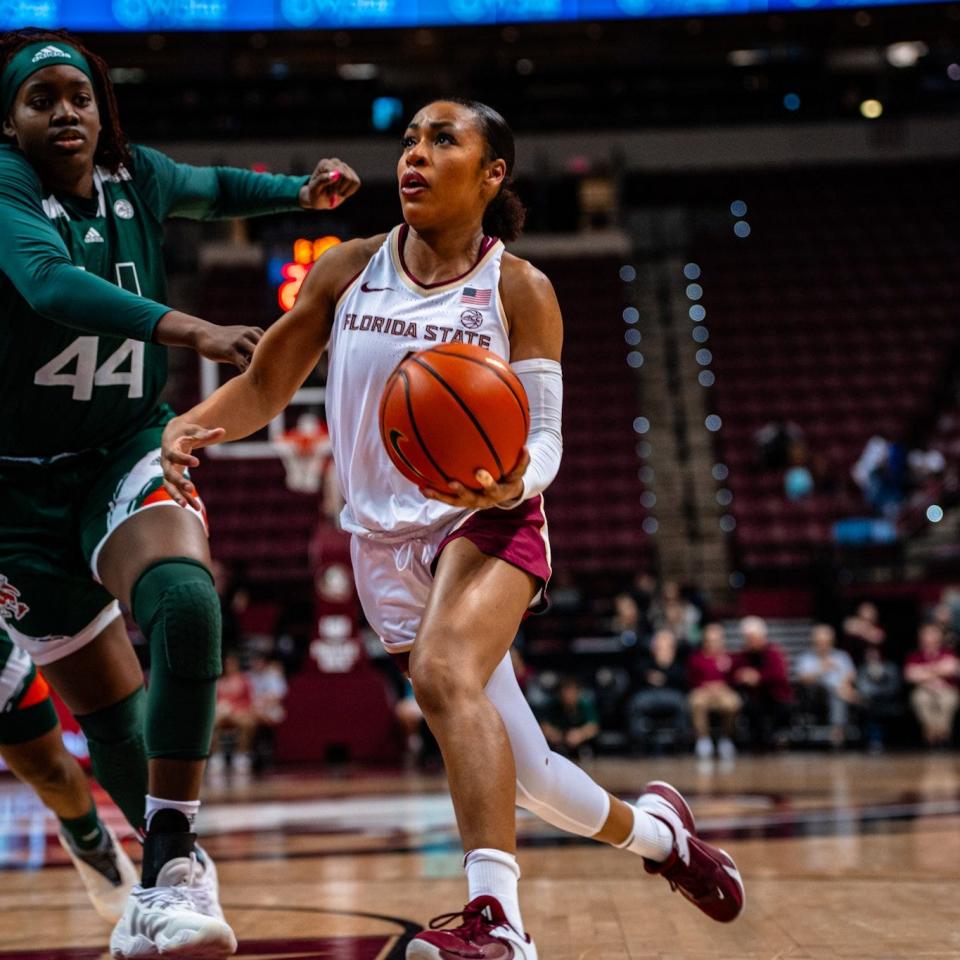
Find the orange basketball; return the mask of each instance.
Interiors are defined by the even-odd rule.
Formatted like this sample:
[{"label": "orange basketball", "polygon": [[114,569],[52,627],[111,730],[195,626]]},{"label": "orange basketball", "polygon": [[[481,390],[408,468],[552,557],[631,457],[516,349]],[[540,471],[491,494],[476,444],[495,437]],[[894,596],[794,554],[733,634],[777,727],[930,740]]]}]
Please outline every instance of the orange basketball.
[{"label": "orange basketball", "polygon": [[470,488],[478,489],[475,473],[482,468],[498,480],[512,471],[518,462],[529,431],[529,408],[524,388],[505,360],[493,353],[476,346],[458,343],[441,345],[408,355],[389,376],[381,400],[379,421],[382,440],[390,458],[399,471],[414,484],[446,491],[449,480],[456,480]]}]

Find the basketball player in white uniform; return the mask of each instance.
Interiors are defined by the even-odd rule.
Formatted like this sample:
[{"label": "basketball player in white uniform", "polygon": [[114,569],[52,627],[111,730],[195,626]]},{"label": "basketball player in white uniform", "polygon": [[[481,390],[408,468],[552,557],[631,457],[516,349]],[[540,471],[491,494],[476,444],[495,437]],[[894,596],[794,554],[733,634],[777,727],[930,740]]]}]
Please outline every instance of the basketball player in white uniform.
[{"label": "basketball player in white uniform", "polygon": [[[328,412],[333,451],[345,499],[342,524],[351,532],[355,577],[366,616],[392,654],[406,656],[417,699],[442,750],[464,850],[469,894],[459,927],[419,933],[408,946],[407,958],[493,957],[535,960],[537,950],[524,929],[517,894],[515,802],[562,829],[631,851],[714,920],[731,921],[742,911],[743,886],[731,857],[697,839],[693,817],[681,795],[666,783],[650,782],[635,805],[612,797],[572,763],[551,752],[515,680],[508,652],[522,618],[540,603],[551,569],[541,494],[557,473],[560,451],[562,317],[551,285],[543,274],[502,248],[522,227],[523,209],[509,182],[515,154],[512,134],[500,114],[477,102],[437,101],[419,111],[405,132],[398,176],[405,223],[387,235],[349,242],[328,251],[310,272],[294,308],[270,328],[255,352],[251,368],[166,427],[162,452],[168,490],[183,506],[196,502],[185,468],[198,466],[192,449],[249,435],[276,417],[329,348]],[[506,358],[526,388],[532,418],[527,450],[516,470],[499,480],[480,470],[477,493],[455,483],[446,491],[419,489],[395,471],[381,444],[377,420],[381,392],[390,373],[408,351],[455,341],[473,342]]]}]

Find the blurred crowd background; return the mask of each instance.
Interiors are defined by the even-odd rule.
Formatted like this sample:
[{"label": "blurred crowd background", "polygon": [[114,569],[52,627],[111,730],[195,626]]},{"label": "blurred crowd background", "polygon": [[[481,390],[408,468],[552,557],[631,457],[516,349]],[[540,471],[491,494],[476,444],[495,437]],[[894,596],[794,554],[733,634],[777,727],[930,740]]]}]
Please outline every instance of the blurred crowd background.
[{"label": "blurred crowd background", "polygon": [[[85,11],[83,37],[109,62],[128,135],[183,160],[302,174],[322,155],[346,158],[364,178],[364,190],[340,210],[243,222],[170,224],[167,247],[172,303],[213,321],[269,324],[291,301],[311,264],[334,242],[387,229],[400,219],[394,175],[400,132],[419,105],[442,95],[471,96],[501,109],[517,132],[519,191],[529,206],[528,233],[513,247],[552,277],[565,317],[565,459],[546,500],[555,569],[550,612],[526,622],[515,649],[518,673],[551,741],[570,754],[684,752],[728,762],[745,750],[946,748],[956,745],[960,600],[960,202],[960,6],[952,3],[893,5],[650,3],[620,0],[591,16],[589,4],[458,4],[446,20],[385,0],[373,3],[279,5],[305,29],[252,29],[219,4],[119,4]],[[281,422],[249,443],[207,455],[196,479],[209,510],[226,634],[214,772],[299,762],[437,762],[406,683],[369,633],[358,610],[326,443],[322,366]],[[226,375],[185,354],[175,356],[168,397],[182,410]],[[53,2],[0,10],[3,24],[63,18]]]}]

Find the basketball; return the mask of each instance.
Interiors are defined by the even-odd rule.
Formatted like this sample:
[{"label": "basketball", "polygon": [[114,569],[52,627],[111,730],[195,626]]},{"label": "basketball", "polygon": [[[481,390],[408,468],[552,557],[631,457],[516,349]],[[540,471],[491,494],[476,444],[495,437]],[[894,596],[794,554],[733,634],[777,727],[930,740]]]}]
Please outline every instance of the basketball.
[{"label": "basketball", "polygon": [[389,376],[381,400],[379,421],[382,440],[393,464],[412,483],[445,491],[449,481],[455,480],[472,489],[477,489],[476,471],[486,470],[497,480],[510,473],[519,461],[529,431],[529,408],[524,388],[505,360],[490,351],[468,344],[444,344],[408,355]]}]

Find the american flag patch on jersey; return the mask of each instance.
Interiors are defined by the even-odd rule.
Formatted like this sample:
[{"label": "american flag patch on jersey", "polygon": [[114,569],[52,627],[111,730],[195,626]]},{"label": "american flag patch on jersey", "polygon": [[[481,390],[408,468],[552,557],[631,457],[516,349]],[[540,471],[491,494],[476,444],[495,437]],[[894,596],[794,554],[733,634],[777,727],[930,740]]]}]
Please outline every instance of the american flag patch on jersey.
[{"label": "american flag patch on jersey", "polygon": [[469,287],[464,287],[459,303],[477,306],[486,307],[490,305],[492,296],[492,289],[480,289]]}]

